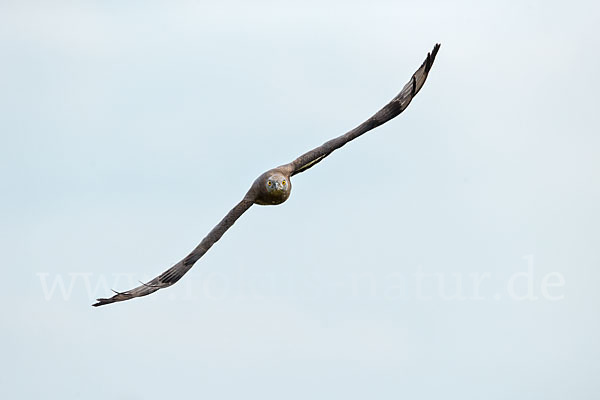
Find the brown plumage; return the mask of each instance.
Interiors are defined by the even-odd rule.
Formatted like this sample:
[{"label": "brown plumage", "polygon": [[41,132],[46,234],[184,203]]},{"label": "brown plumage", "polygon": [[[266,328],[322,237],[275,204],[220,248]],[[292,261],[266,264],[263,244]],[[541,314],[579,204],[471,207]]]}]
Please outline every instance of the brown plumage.
[{"label": "brown plumage", "polygon": [[273,205],[280,204],[287,200],[291,192],[291,186],[290,177],[307,170],[321,161],[335,150],[361,135],[390,120],[403,112],[423,86],[439,49],[441,44],[436,44],[423,63],[396,97],[370,118],[349,132],[326,142],[322,145],[302,155],[290,163],[278,167],[265,172],[256,179],[244,197],[209,233],[192,252],[179,262],[152,280],[133,289],[123,292],[118,292],[110,298],[99,298],[93,306],[98,306],[126,300],[147,295],[176,283],[222,236],[246,210],[254,204],[265,205]]}]

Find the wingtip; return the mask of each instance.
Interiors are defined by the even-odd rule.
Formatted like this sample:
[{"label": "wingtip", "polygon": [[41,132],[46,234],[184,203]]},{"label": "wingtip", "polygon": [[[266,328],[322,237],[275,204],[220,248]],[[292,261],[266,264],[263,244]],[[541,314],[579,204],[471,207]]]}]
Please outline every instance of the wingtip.
[{"label": "wingtip", "polygon": [[436,58],[435,57],[441,46],[441,43],[436,43],[433,49],[431,54],[432,58]]},{"label": "wingtip", "polygon": [[119,301],[121,301],[120,297],[123,297],[127,295],[126,293],[115,291],[117,290],[111,289],[115,294],[116,295],[109,298],[97,298],[97,303],[92,304],[93,307],[98,307],[104,305],[110,304]]},{"label": "wingtip", "polygon": [[428,73],[432,66],[436,56],[441,46],[441,43],[436,43],[433,48],[431,52],[427,54],[427,58],[425,62],[425,72]]},{"label": "wingtip", "polygon": [[98,307],[104,305],[109,304],[113,302],[114,302],[114,300],[102,298],[98,298],[97,301],[98,302],[91,305],[94,307]]}]

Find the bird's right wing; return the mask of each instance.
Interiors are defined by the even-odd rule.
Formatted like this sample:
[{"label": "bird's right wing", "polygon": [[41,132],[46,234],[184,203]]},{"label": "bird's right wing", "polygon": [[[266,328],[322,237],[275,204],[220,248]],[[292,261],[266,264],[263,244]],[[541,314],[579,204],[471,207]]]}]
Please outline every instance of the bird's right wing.
[{"label": "bird's right wing", "polygon": [[289,164],[282,166],[293,175],[303,172],[315,165],[334,151],[357,137],[394,118],[404,111],[423,86],[440,47],[440,44],[436,44],[420,67],[412,76],[410,80],[404,87],[397,96],[392,99],[388,104],[367,120],[355,128],[345,134],[328,141],[322,145],[302,155]]},{"label": "bird's right wing", "polygon": [[191,269],[195,262],[203,256],[210,248],[234,223],[242,214],[252,206],[255,200],[247,195],[244,199],[237,204],[210,232],[192,252],[182,260],[169,269],[150,281],[130,290],[123,292],[115,292],[116,294],[109,298],[99,298],[93,306],[99,306],[148,295],[160,289],[168,287],[175,283],[186,273]]}]

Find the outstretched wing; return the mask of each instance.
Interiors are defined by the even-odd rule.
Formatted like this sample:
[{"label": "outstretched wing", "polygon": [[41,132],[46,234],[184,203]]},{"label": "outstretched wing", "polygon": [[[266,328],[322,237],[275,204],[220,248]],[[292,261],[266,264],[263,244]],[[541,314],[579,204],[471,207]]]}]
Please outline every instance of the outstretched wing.
[{"label": "outstretched wing", "polygon": [[150,281],[135,288],[124,292],[117,292],[112,298],[99,298],[93,306],[99,306],[116,302],[128,300],[134,298],[148,295],[160,289],[168,287],[174,284],[186,273],[191,269],[195,262],[199,260],[210,248],[213,244],[219,240],[222,236],[246,210],[250,208],[255,201],[247,195],[244,199],[235,206],[210,232],[191,253],[182,260],[169,269]]},{"label": "outstretched wing", "polygon": [[357,127],[343,135],[328,141],[322,145],[302,155],[292,162],[282,167],[291,171],[291,176],[305,171],[315,165],[337,149],[341,147],[350,141],[386,122],[397,116],[404,111],[423,86],[439,49],[441,44],[436,44],[431,53],[428,53],[426,59],[397,96],[392,99],[389,103],[370,118]]}]

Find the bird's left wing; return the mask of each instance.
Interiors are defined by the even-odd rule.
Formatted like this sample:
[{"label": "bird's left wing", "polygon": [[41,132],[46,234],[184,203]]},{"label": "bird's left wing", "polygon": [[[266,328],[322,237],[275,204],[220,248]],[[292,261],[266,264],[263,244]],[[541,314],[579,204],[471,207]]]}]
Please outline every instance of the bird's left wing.
[{"label": "bird's left wing", "polygon": [[152,280],[133,289],[123,292],[115,292],[116,294],[110,298],[99,298],[93,306],[99,306],[116,302],[128,300],[134,298],[148,295],[160,289],[168,287],[175,283],[186,273],[191,269],[195,262],[203,256],[210,248],[234,223],[242,214],[252,206],[254,199],[248,194],[245,198],[236,205],[210,232],[192,252],[182,260]]},{"label": "bird's left wing", "polygon": [[349,132],[326,142],[322,145],[302,155],[289,164],[282,166],[293,175],[303,172],[315,165],[326,157],[335,150],[341,147],[350,141],[397,116],[405,110],[424,84],[441,44],[436,44],[423,63],[396,97],[395,97],[385,106],[370,118]]}]

